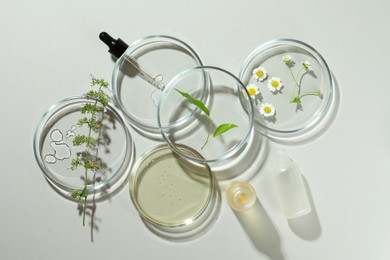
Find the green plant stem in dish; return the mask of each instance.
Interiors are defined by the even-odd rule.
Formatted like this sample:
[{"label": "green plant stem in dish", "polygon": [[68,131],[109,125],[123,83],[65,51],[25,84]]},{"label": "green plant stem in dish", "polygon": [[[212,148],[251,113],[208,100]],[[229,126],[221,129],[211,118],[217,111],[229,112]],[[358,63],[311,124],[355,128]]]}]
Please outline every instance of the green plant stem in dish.
[{"label": "green plant stem in dish", "polygon": [[[309,91],[302,93],[301,92],[301,87],[297,80],[302,79],[303,75],[300,74],[304,71],[311,73],[314,73],[311,68],[311,64],[307,61],[302,62],[302,66],[299,70],[295,76],[291,68],[293,67],[295,63],[294,62],[291,57],[287,55],[283,57],[283,60],[288,68],[289,71],[292,77],[294,82],[293,86],[292,95],[290,101],[290,103],[295,103],[300,104],[301,102],[301,97],[308,95],[314,95],[320,97],[321,97],[321,93],[318,89],[318,91]],[[297,95],[295,94],[297,86],[299,89]]]},{"label": "green plant stem in dish", "polygon": [[[209,123],[208,133],[205,141],[203,145],[201,146],[201,150],[203,149],[210,140],[210,136],[212,131],[212,127],[213,125],[212,120],[210,116],[210,112],[203,102],[199,100],[194,98],[189,94],[185,92],[183,92],[175,88],[176,91],[186,98],[189,103],[193,104],[203,111],[206,115],[208,117]],[[238,127],[237,125],[233,124],[220,124],[215,130],[212,137],[216,137],[223,134],[232,129]]]},{"label": "green plant stem in dish", "polygon": [[207,137],[204,143],[201,147],[201,151],[203,149],[208,142],[210,137],[210,134],[212,130],[212,121],[208,115],[209,123],[209,127]]},{"label": "green plant stem in dish", "polygon": [[308,91],[301,94],[300,94],[294,98],[291,102],[291,103],[295,103],[300,104],[301,102],[301,98],[308,95],[312,95],[316,96],[321,97],[321,93],[318,89],[318,91]]},{"label": "green plant stem in dish", "polygon": [[294,81],[293,89],[292,94],[292,96],[290,100],[290,103],[293,103],[295,90],[298,85],[298,84],[297,80],[300,75],[304,69],[303,65],[302,67],[298,72],[296,76],[295,77],[292,71],[290,66],[288,66],[288,68],[292,77]]},{"label": "green plant stem in dish", "polygon": [[[94,103],[87,103],[83,105],[80,111],[83,114],[89,115],[78,120],[77,124],[79,128],[86,126],[88,129],[88,135],[77,135],[73,140],[73,146],[85,146],[85,151],[77,155],[77,157],[72,159],[70,169],[75,170],[79,167],[84,167],[84,188],[81,190],[74,190],[70,196],[75,199],[82,205],[83,211],[83,226],[85,226],[85,222],[87,203],[87,199],[89,194],[88,189],[89,171],[95,172],[101,168],[99,160],[97,159],[98,145],[98,140],[92,137],[93,132],[99,133],[102,125],[103,116],[109,101],[109,96],[102,90],[108,88],[109,84],[102,79],[92,78],[91,86],[99,86],[98,91],[91,90],[83,96],[88,100],[94,100]],[[91,152],[95,151],[97,155],[93,156]]]}]

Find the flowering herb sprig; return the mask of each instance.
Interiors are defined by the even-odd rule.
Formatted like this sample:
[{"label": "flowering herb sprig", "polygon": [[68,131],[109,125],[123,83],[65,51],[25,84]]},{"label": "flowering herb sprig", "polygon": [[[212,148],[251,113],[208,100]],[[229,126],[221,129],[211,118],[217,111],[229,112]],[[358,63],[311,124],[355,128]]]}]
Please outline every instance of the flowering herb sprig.
[{"label": "flowering herb sprig", "polygon": [[[174,89],[178,92],[185,98],[186,98],[189,103],[193,104],[203,111],[205,113],[209,120],[209,125],[207,138],[201,148],[202,150],[209,141],[211,133],[212,127],[212,122],[209,109],[205,106],[203,102],[199,100],[194,98],[189,94],[185,92],[183,92],[177,89]],[[213,134],[213,138],[223,134],[232,129],[238,127],[237,125],[229,123],[230,124],[222,124],[217,127],[216,128]]]},{"label": "flowering herb sprig", "polygon": [[79,153],[77,157],[72,159],[70,169],[75,170],[79,167],[84,167],[84,188],[81,190],[74,190],[71,195],[73,199],[78,200],[83,208],[83,226],[85,226],[85,220],[87,204],[87,199],[89,194],[88,187],[89,172],[96,173],[101,167],[100,162],[97,158],[97,155],[92,155],[90,151],[98,151],[98,140],[92,136],[93,132],[98,133],[102,127],[102,122],[103,116],[109,101],[109,96],[104,91],[104,89],[108,89],[109,85],[105,80],[92,77],[91,86],[98,86],[98,90],[91,90],[82,96],[87,100],[91,100],[94,102],[84,104],[80,110],[81,114],[86,115],[86,116],[78,120],[77,124],[79,128],[86,127],[88,134],[75,136],[73,140],[73,146],[85,146],[85,152]]},{"label": "flowering herb sprig", "polygon": [[[304,75],[300,76],[302,72],[314,73],[310,64],[309,61],[304,61],[301,63],[302,65],[297,74],[293,74],[292,68],[295,64],[295,63],[291,56],[287,55],[282,58],[284,62],[288,68],[294,82],[293,87],[292,95],[290,101],[290,103],[294,103],[301,104],[301,99],[303,96],[310,95],[314,95],[320,97],[322,96],[321,91],[308,91],[301,93],[301,87],[299,83],[298,84],[298,79]],[[297,94],[295,94],[297,86],[299,88]]]}]

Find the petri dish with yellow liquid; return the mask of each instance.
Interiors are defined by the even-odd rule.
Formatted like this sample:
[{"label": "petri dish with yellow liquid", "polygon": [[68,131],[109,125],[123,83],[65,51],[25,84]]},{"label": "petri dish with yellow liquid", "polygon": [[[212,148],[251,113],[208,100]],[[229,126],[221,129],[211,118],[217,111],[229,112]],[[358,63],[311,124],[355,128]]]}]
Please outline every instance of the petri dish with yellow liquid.
[{"label": "petri dish with yellow liquid", "polygon": [[[166,236],[184,236],[188,234],[194,233],[207,223],[210,217],[216,202],[216,194],[214,177],[207,164],[194,163],[179,156],[171,150],[169,146],[163,145],[152,149],[144,154],[136,163],[131,174],[130,185],[130,193],[132,200],[140,215],[148,227]],[[182,146],[180,148],[183,153],[187,153],[193,156],[199,156],[191,148]]]}]

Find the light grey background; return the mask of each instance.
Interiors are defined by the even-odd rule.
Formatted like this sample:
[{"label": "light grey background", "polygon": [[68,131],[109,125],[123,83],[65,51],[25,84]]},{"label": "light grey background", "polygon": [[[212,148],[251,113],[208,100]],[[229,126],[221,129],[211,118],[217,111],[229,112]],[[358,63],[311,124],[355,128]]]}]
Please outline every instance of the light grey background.
[{"label": "light grey background", "polygon": [[[247,259],[333,259],[389,259],[390,229],[390,109],[389,94],[390,2],[385,0],[355,1],[261,0],[137,1],[131,0],[105,1],[1,0],[0,5],[0,50],[1,100],[0,171],[2,178],[0,185],[0,259]],[[166,34],[180,38],[189,44],[199,53],[205,64],[223,67],[237,75],[242,62],[252,49],[268,40],[280,37],[296,38],[312,45],[325,57],[337,81],[339,101],[331,122],[319,137],[304,144],[284,146],[295,161],[299,164],[309,189],[314,210],[309,216],[289,222],[281,214],[270,184],[273,153],[280,144],[266,142],[266,161],[258,170],[251,168],[256,174],[250,181],[256,189],[261,204],[257,205],[258,220],[251,224],[242,216],[234,214],[223,196],[218,218],[201,236],[189,241],[172,242],[155,235],[146,228],[130,200],[127,187],[110,200],[98,204],[96,215],[99,230],[94,232],[92,243],[90,227],[83,228],[74,203],[64,199],[49,186],[34,159],[32,145],[34,129],[40,117],[54,103],[62,98],[80,94],[89,86],[89,73],[109,79],[114,64],[98,35],[101,31],[106,31],[130,43],[144,36],[155,34]],[[132,131],[136,144],[137,157],[156,144]]]}]

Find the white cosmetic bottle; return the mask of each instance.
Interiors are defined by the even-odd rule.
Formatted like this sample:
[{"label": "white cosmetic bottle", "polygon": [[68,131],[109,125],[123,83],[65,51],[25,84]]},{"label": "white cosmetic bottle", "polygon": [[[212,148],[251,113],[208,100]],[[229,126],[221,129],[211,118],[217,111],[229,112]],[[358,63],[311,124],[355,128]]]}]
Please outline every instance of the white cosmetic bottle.
[{"label": "white cosmetic bottle", "polygon": [[311,212],[311,208],[309,200],[307,194],[304,182],[299,168],[297,164],[290,159],[285,151],[279,151],[276,161],[276,167],[274,168],[273,177],[274,184],[280,205],[283,212],[286,218],[293,218],[305,215]]}]

